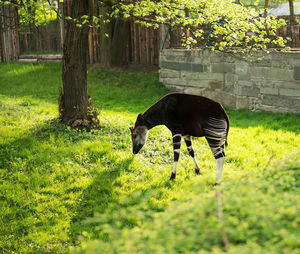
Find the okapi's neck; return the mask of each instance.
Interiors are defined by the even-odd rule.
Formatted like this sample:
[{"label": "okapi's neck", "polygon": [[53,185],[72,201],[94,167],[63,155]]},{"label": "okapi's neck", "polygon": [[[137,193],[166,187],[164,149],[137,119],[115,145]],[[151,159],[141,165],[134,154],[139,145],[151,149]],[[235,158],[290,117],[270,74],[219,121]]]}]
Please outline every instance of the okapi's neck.
[{"label": "okapi's neck", "polygon": [[146,126],[149,130],[154,127],[158,125],[162,125],[162,116],[161,105],[161,101],[160,101],[153,105],[143,113],[143,119]]}]

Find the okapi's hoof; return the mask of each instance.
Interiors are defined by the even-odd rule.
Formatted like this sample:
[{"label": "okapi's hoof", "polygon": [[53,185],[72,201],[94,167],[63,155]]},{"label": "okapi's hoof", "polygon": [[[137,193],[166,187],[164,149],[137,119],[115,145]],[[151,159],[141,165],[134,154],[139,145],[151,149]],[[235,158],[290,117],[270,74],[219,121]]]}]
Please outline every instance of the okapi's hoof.
[{"label": "okapi's hoof", "polygon": [[172,172],[170,179],[170,180],[174,180],[176,178],[176,174]]},{"label": "okapi's hoof", "polygon": [[195,169],[195,172],[198,176],[200,174],[200,170],[199,169]]}]

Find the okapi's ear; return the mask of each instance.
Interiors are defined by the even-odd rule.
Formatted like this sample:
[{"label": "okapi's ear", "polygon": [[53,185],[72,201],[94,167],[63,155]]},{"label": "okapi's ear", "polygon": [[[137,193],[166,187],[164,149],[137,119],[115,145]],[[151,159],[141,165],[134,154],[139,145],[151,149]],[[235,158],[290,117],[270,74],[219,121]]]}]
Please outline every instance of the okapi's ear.
[{"label": "okapi's ear", "polygon": [[130,126],[129,128],[132,134],[133,130],[133,127]]}]

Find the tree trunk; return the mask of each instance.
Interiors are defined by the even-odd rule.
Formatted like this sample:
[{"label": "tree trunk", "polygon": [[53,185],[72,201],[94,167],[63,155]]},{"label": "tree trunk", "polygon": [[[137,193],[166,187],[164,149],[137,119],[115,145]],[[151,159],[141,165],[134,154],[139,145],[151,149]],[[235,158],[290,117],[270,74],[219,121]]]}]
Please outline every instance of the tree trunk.
[{"label": "tree trunk", "polygon": [[[87,65],[88,43],[88,26],[84,25],[79,26],[80,22],[76,27],[76,23],[74,20],[70,20],[65,23],[66,29],[66,34],[63,49],[63,64],[62,71],[63,89],[60,101],[60,112],[63,123],[70,125],[73,127],[80,127],[89,125],[87,113],[89,105],[89,101],[87,93]],[[71,7],[71,17],[80,21],[80,17],[89,13],[89,1],[81,0],[73,0]]]},{"label": "tree trunk", "polygon": [[289,0],[289,7],[290,13],[289,20],[288,31],[288,35],[291,39],[292,40],[291,43],[291,47],[293,44],[293,34],[292,27],[295,23],[294,9],[293,0]]},{"label": "tree trunk", "polygon": [[57,0],[58,9],[59,17],[60,31],[60,51],[63,47],[64,37],[64,17],[65,19],[64,14],[64,2],[59,2],[61,1]]},{"label": "tree trunk", "polygon": [[11,62],[17,60],[20,54],[20,49],[19,26],[19,19],[17,7],[14,7],[10,5],[4,5],[0,7],[0,62]]},{"label": "tree trunk", "polygon": [[102,20],[100,26],[100,64],[105,67],[110,67],[114,66],[121,67],[127,66],[130,62],[130,21],[126,19],[120,18],[110,18],[110,22],[103,22],[110,17],[106,14],[110,14],[112,10],[110,6],[100,6],[100,13],[102,16]]},{"label": "tree trunk", "polygon": [[112,40],[111,55],[112,56],[111,61],[112,66],[116,66],[121,67],[128,66],[130,57],[130,22],[128,19],[118,18],[115,23],[114,27],[114,31]]},{"label": "tree trunk", "polygon": [[108,68],[111,67],[111,57],[112,59],[111,53],[112,49],[111,48],[113,33],[113,27],[115,20],[116,19],[111,18],[111,21],[107,23],[108,22],[104,22],[109,18],[107,14],[111,12],[111,7],[105,6],[101,6],[100,9],[100,15],[102,15],[100,26],[100,64],[104,67]]},{"label": "tree trunk", "polygon": [[289,0],[289,4],[290,16],[290,24],[291,26],[295,24],[295,22],[294,9],[293,0]]},{"label": "tree trunk", "polygon": [[268,13],[267,10],[269,6],[269,0],[265,0],[264,13],[264,18],[266,18]]}]

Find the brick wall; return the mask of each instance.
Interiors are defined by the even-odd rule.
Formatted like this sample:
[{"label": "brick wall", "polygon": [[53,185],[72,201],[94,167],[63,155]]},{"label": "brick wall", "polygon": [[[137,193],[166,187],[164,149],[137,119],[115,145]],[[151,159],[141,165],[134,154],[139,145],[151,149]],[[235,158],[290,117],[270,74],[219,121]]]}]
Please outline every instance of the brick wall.
[{"label": "brick wall", "polygon": [[236,109],[263,110],[277,112],[287,112],[300,114],[300,51],[284,52],[272,52],[269,54],[258,53],[253,57],[246,61],[239,57],[230,55],[223,53],[218,54],[205,50],[166,49],[161,52],[160,57],[160,80],[164,85],[172,90],[209,97],[220,102],[225,106]]}]

